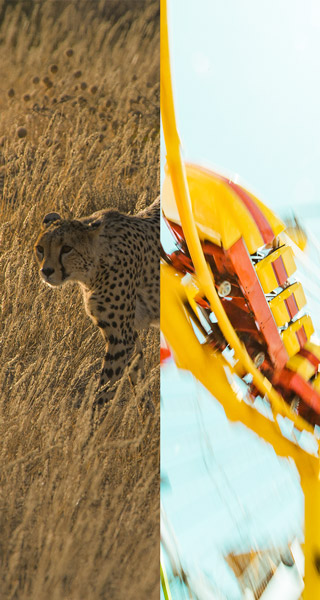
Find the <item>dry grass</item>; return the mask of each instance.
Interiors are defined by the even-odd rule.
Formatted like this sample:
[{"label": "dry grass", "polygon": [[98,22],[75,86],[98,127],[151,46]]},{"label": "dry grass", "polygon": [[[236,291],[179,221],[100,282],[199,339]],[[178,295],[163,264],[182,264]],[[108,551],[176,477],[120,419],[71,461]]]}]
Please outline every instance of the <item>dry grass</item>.
[{"label": "dry grass", "polygon": [[143,335],[149,386],[157,407],[155,416],[141,422],[135,400],[124,379],[122,403],[114,404],[93,437],[89,437],[92,402],[103,351],[103,340],[84,313],[79,290],[73,285],[54,291],[41,285],[32,249],[43,215],[54,210],[66,215],[82,216],[110,205],[132,213],[152,202],[159,190],[159,30],[157,1],[89,2],[6,2],[0,4],[0,302],[1,309],[0,420],[0,599],[28,600],[158,599],[159,483],[159,417],[158,336],[150,331]]}]

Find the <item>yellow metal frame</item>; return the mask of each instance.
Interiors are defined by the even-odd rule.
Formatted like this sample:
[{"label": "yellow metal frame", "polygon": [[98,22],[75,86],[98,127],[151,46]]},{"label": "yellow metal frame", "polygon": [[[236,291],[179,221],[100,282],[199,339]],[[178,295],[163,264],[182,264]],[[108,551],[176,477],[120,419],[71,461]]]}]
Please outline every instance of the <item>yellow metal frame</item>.
[{"label": "yellow metal frame", "polygon": [[[192,372],[223,406],[228,418],[233,421],[240,421],[273,446],[279,456],[294,458],[300,474],[302,487],[305,495],[305,585],[303,600],[313,600],[320,597],[320,502],[319,457],[307,453],[294,442],[283,437],[280,427],[281,416],[288,418],[299,432],[306,431],[313,433],[313,427],[299,416],[293,414],[281,395],[273,388],[270,382],[255,366],[227,317],[215,288],[212,274],[209,270],[205,260],[193,214],[185,170],[180,151],[180,143],[176,124],[170,70],[169,49],[166,12],[166,0],[161,0],[161,103],[162,119],[167,155],[167,163],[175,200],[184,234],[195,269],[196,286],[207,299],[217,319],[222,332],[229,344],[233,348],[236,365],[232,366],[220,352],[214,351],[207,345],[200,345],[189,316],[185,308],[185,300],[190,299],[190,293],[181,282],[181,276],[175,272],[173,268],[165,264],[161,264],[161,328],[174,353],[176,361],[179,366]],[[271,406],[273,416],[271,420],[257,412],[254,407],[243,400],[237,384],[236,374],[242,372],[252,374],[253,382],[262,397],[267,396]]]},{"label": "yellow metal frame", "polygon": [[[187,163],[185,167],[188,189],[192,206],[192,212],[194,216],[198,233],[201,240],[205,239],[219,246],[223,245],[224,249],[228,249],[242,237],[250,253],[256,252],[264,243],[261,233],[253,218],[244,206],[235,190],[229,186],[226,180],[202,167]],[[176,203],[175,194],[167,167],[162,187],[163,207],[167,218],[175,223],[180,224],[180,217]],[[284,230],[285,226],[281,221],[256,198],[250,194],[254,203],[259,205],[259,209],[266,219],[274,232],[275,236],[279,234]]]},{"label": "yellow metal frame", "polygon": [[278,327],[282,327],[291,320],[288,308],[286,307],[285,300],[292,296],[295,300],[299,311],[305,306],[306,300],[304,292],[302,286],[300,282],[296,282],[288,287],[269,302],[269,306],[271,310],[276,323]]},{"label": "yellow metal frame", "polygon": [[300,351],[300,345],[295,334],[303,327],[308,341],[314,332],[313,324],[310,315],[305,315],[290,325],[287,329],[282,332],[282,340],[290,358]]},{"label": "yellow metal frame", "polygon": [[277,279],[272,267],[272,263],[276,261],[279,257],[282,259],[288,278],[296,271],[296,266],[294,260],[293,252],[290,246],[283,246],[270,254],[256,265],[256,271],[265,295],[269,293],[273,290],[278,287]]},{"label": "yellow metal frame", "polygon": [[312,364],[308,359],[298,354],[296,354],[290,358],[286,365],[286,367],[298,374],[306,381],[309,381],[312,376],[316,374],[317,367]]}]

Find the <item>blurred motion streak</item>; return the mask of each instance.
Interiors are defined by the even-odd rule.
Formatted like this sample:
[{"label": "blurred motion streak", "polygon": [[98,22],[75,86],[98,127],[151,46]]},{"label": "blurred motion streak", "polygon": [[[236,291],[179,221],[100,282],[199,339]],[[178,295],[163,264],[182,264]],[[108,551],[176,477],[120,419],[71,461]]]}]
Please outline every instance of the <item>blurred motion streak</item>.
[{"label": "blurred motion streak", "polygon": [[[161,2],[161,112],[167,156],[166,174],[162,190],[162,205],[165,219],[177,243],[177,251],[163,258],[161,269],[161,328],[179,367],[189,370],[223,406],[229,420],[240,421],[273,446],[279,456],[293,458],[299,471],[305,499],[305,579],[304,600],[320,598],[320,516],[319,445],[315,427],[320,425],[320,347],[310,339],[315,330],[310,316],[302,312],[306,301],[301,284],[291,278],[296,270],[293,252],[284,235],[285,225],[259,200],[243,187],[221,175],[182,161],[175,117],[171,80],[166,11],[166,0]],[[257,411],[258,402],[264,402],[270,408],[270,418]],[[310,444],[302,448],[298,441],[308,432]],[[300,230],[299,247],[303,249],[305,244]],[[289,422],[292,432],[287,434]]]}]

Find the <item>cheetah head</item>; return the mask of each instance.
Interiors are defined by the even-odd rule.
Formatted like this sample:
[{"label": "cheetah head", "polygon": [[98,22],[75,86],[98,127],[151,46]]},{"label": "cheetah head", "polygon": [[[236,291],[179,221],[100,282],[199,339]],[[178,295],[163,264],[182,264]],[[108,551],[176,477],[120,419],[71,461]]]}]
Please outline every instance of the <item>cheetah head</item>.
[{"label": "cheetah head", "polygon": [[44,217],[42,225],[42,230],[36,242],[34,249],[37,260],[39,263],[39,270],[41,279],[51,287],[55,287],[60,286],[69,281],[77,281],[81,283],[87,284],[95,264],[96,259],[95,244],[101,223],[97,221],[87,224],[77,220],[64,220],[56,213],[50,213]]}]

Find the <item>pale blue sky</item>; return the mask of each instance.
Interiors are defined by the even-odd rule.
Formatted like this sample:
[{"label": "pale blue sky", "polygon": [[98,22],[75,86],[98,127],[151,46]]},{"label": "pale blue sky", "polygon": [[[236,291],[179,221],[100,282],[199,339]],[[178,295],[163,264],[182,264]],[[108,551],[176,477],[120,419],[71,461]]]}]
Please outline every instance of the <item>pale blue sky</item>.
[{"label": "pale blue sky", "polygon": [[[303,496],[295,466],[286,459],[279,460],[271,446],[261,441],[256,435],[241,424],[229,423],[223,409],[191,374],[180,370],[171,361],[161,369],[161,466],[163,482],[161,496],[161,501],[170,525],[175,533],[170,542],[177,552],[184,570],[194,581],[194,587],[201,581],[203,593],[199,594],[199,600],[220,599],[216,592],[222,593],[221,600],[241,600],[241,595],[233,574],[222,557],[232,551],[243,552],[275,546],[284,546],[296,536],[302,540]],[[172,585],[172,600],[184,600],[189,596],[177,582]],[[273,600],[281,600],[281,596],[275,596]],[[170,565],[166,562],[170,574]]]},{"label": "pale blue sky", "polygon": [[237,173],[258,196],[270,206],[283,212],[283,208],[295,206],[300,214],[304,205],[319,215],[320,210],[319,168],[320,164],[320,3],[316,0],[196,0],[168,0],[171,56],[177,119],[185,157],[198,162],[219,167],[232,173]]}]

